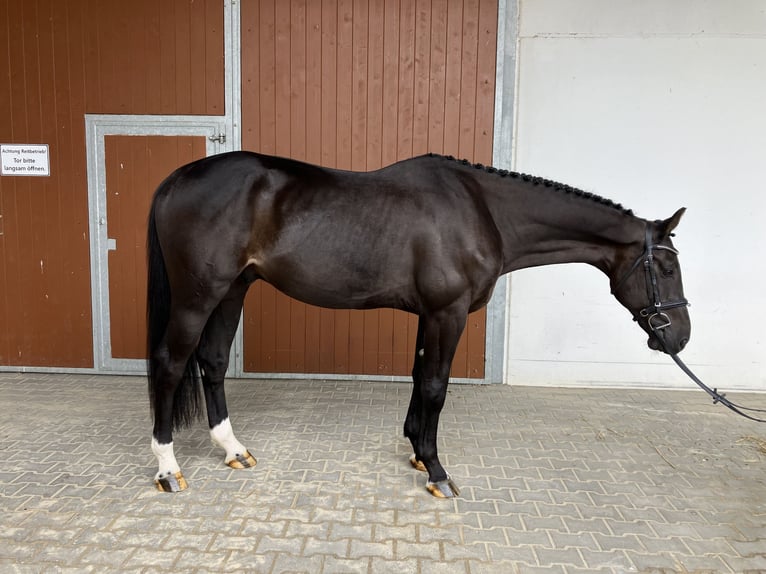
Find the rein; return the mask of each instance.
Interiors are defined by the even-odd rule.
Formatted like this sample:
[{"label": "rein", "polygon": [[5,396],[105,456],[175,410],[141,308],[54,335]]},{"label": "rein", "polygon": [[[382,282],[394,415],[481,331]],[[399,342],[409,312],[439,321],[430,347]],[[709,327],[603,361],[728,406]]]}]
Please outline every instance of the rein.
[{"label": "rein", "polygon": [[[766,423],[766,419],[756,417],[748,414],[742,411],[766,413],[766,409],[760,409],[745,407],[733,402],[726,398],[725,393],[719,393],[716,387],[711,389],[700,380],[685,364],[677,355],[668,353],[678,366],[701,388],[713,398],[713,404],[720,403],[739,415],[756,422],[761,422]],[[664,341],[660,339],[663,343],[664,348]]]},{"label": "rein", "polygon": [[624,276],[614,286],[612,293],[616,293],[643,262],[646,279],[647,295],[651,304],[640,310],[639,315],[647,319],[648,325],[656,335],[665,353],[669,355],[684,373],[703,390],[713,398],[713,404],[720,403],[734,412],[752,421],[766,423],[766,419],[750,415],[743,411],[762,413],[766,413],[766,409],[760,409],[745,407],[727,399],[725,393],[719,393],[717,388],[712,389],[702,382],[680,358],[677,354],[669,352],[665,344],[663,329],[669,327],[672,323],[669,317],[664,311],[690,305],[684,297],[676,301],[663,302],[660,295],[654,263],[653,250],[660,249],[669,251],[678,256],[678,251],[671,247],[652,243],[650,226],[646,227],[645,250],[636,260]]}]

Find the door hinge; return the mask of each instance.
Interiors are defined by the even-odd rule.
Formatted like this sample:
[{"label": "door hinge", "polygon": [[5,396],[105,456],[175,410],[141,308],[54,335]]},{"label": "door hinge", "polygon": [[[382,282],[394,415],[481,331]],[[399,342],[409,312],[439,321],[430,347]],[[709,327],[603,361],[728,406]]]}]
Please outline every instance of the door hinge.
[{"label": "door hinge", "polygon": [[226,134],[221,132],[222,133],[215,134],[209,137],[208,139],[213,142],[216,142],[220,144],[224,144],[226,141]]}]

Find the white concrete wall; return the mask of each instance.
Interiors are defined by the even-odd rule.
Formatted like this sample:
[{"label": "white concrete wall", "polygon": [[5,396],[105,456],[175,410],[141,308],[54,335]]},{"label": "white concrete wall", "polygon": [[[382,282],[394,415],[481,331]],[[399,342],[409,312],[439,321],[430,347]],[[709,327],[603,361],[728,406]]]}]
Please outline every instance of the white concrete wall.
[{"label": "white concrete wall", "polygon": [[[766,0],[520,0],[517,89],[513,169],[558,180],[613,199],[649,219],[669,217],[680,205],[689,208],[676,237],[692,321],[692,338],[682,356],[709,385],[727,389],[766,390],[766,65]],[[611,297],[606,276],[583,264],[517,271],[511,278],[505,380],[512,384],[619,385],[691,388],[691,384],[666,356],[648,350],[645,335],[631,320],[630,315]]]}]

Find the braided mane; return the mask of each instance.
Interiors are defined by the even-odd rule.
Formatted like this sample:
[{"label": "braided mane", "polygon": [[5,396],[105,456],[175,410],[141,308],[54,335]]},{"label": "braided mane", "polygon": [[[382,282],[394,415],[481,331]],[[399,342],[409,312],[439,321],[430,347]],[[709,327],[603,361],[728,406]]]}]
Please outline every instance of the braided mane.
[{"label": "braided mane", "polygon": [[490,173],[495,174],[500,177],[510,177],[514,179],[521,179],[522,181],[541,186],[560,192],[577,196],[617,210],[626,215],[633,215],[632,210],[625,208],[620,204],[608,199],[595,194],[578,189],[565,184],[539,177],[484,165],[480,163],[472,163],[466,159],[458,159],[453,156],[430,153],[429,156],[434,157],[438,157]]}]

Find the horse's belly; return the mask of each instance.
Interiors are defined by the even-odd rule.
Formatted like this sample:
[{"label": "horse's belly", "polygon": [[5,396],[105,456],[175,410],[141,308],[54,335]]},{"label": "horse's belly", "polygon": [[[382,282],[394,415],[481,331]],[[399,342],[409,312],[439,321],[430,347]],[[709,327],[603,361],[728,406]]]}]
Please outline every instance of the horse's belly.
[{"label": "horse's belly", "polygon": [[411,297],[411,280],[405,272],[393,274],[372,266],[361,269],[346,268],[329,262],[302,262],[287,258],[274,263],[257,266],[259,276],[280,291],[302,302],[320,307],[344,309],[360,309],[382,307],[408,308]]}]

